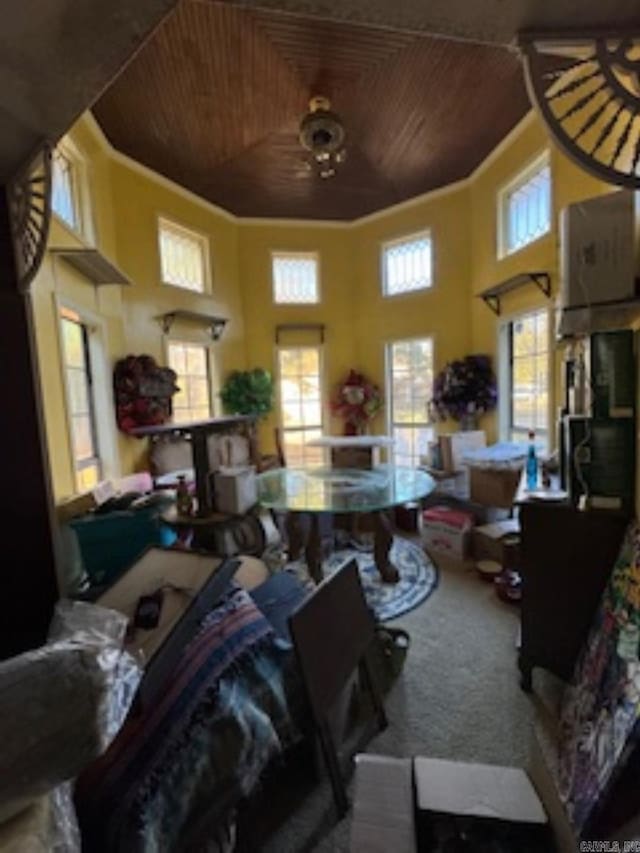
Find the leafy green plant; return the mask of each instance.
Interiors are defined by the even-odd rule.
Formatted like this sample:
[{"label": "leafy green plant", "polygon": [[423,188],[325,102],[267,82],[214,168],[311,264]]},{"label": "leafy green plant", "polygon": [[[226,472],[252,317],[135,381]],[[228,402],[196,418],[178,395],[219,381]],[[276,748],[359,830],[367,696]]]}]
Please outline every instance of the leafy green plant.
[{"label": "leafy green plant", "polygon": [[248,371],[233,371],[227,378],[221,391],[221,399],[226,412],[232,414],[252,415],[261,418],[266,416],[273,409],[274,401],[274,383],[270,372],[261,368],[256,368]]}]

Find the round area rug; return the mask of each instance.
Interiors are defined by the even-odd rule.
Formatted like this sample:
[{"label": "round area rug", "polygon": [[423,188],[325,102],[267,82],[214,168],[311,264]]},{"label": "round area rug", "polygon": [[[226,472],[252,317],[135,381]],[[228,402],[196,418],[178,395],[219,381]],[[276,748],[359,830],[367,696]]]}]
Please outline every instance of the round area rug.
[{"label": "round area rug", "polygon": [[418,606],[429,596],[436,587],[438,578],[437,570],[427,555],[420,547],[405,539],[396,536],[393,541],[390,558],[399,571],[400,579],[397,584],[385,584],[381,580],[374,561],[373,553],[352,548],[341,548],[333,552],[323,563],[323,569],[325,576],[335,571],[353,557],[357,562],[367,602],[374,612],[377,620],[381,622],[394,619]]}]

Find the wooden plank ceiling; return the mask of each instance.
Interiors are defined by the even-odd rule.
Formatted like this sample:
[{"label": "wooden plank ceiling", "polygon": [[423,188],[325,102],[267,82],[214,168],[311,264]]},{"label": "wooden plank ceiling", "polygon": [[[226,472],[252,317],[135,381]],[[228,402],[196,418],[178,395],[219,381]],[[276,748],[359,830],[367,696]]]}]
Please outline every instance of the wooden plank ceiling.
[{"label": "wooden plank ceiling", "polygon": [[[114,146],[126,154],[236,215],[349,220],[466,177],[530,108],[518,58],[507,49],[343,23],[328,22],[200,0],[184,0],[94,106],[95,117]],[[297,131],[311,95],[327,95],[345,124],[347,159],[333,178],[324,180],[305,171]]]}]

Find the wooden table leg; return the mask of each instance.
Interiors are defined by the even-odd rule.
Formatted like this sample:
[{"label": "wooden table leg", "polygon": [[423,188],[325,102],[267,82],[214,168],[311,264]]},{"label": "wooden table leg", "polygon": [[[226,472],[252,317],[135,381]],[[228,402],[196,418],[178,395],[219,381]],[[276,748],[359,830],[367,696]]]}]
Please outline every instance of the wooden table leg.
[{"label": "wooden table leg", "polygon": [[287,547],[289,560],[297,560],[302,554],[305,542],[304,533],[302,527],[300,514],[296,512],[288,512],[286,518]]},{"label": "wooden table leg", "polygon": [[390,520],[385,510],[373,512],[374,526],[374,557],[377,568],[384,583],[397,583],[399,579],[399,572],[391,563],[389,559],[389,554],[393,540],[393,535]]},{"label": "wooden table leg", "polygon": [[319,585],[323,578],[322,563],[322,555],[321,540],[319,526],[319,513],[312,513],[310,520],[310,529],[306,549],[306,560],[309,573],[314,582]]}]

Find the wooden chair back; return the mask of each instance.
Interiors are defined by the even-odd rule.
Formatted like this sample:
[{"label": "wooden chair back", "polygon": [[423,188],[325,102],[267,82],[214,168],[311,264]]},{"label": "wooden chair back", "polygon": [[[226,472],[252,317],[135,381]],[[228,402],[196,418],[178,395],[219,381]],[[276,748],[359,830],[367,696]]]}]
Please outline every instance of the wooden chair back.
[{"label": "wooden chair back", "polygon": [[330,713],[356,669],[360,669],[364,686],[369,690],[379,727],[384,728],[387,723],[382,702],[369,667],[366,653],[374,638],[375,624],[373,616],[366,603],[356,561],[352,559],[332,575],[321,582],[313,593],[289,619],[289,627],[312,717],[328,770],[339,815],[344,815],[349,806],[337,751],[330,726]]}]

